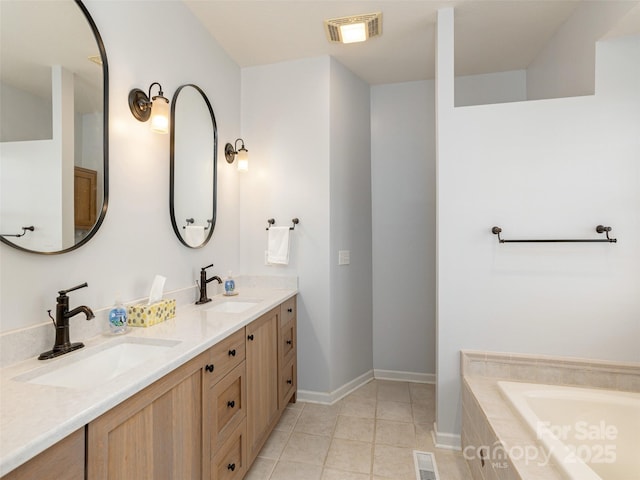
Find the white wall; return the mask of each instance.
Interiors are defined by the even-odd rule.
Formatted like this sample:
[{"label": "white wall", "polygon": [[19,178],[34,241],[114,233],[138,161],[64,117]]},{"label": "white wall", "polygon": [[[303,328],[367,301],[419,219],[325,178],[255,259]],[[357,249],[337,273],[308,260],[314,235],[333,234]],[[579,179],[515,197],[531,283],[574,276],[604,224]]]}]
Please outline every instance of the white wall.
[{"label": "white wall", "polygon": [[373,234],[373,321],[374,369],[425,374],[435,374],[435,176],[435,150],[434,81],[418,81],[414,82],[374,86],[371,90],[371,139]]},{"label": "white wall", "polygon": [[[36,235],[28,231],[24,237],[8,239],[23,248],[51,250],[61,249],[61,215],[61,158],[60,139],[50,140],[10,142],[0,142],[0,156],[1,160],[0,171],[0,233],[22,234],[21,227],[34,226]],[[3,245],[0,251],[0,258],[3,262],[0,275],[5,273],[4,256],[7,247]],[[29,155],[32,159],[27,165],[21,160]],[[30,188],[23,188],[26,184]]]},{"label": "white wall", "polygon": [[[46,256],[24,253],[0,244],[0,330],[5,331],[49,321],[45,310],[55,307],[56,291],[87,281],[90,287],[71,293],[71,306],[86,304],[95,309],[111,306],[118,291],[125,301],[147,296],[154,274],[167,276],[166,291],[193,285],[200,268],[212,262],[216,264],[212,274],[238,269],[238,220],[239,216],[237,172],[226,164],[223,153],[224,141],[238,136],[240,123],[240,71],[181,2],[108,2],[89,0],[84,3],[95,20],[104,42],[109,63],[110,131],[110,186],[109,208],[103,225],[87,245],[67,254]],[[189,249],[181,245],[172,230],[169,217],[169,135],[152,134],[147,123],[139,123],[130,113],[127,101],[128,92],[135,87],[145,90],[154,81],[160,82],[169,98],[180,84],[197,83],[207,94],[217,116],[220,142],[218,153],[218,221],[211,242],[203,249]],[[156,25],[167,25],[169,29],[157,29]]]},{"label": "white wall", "polygon": [[[437,428],[440,440],[454,442],[460,431],[460,395],[459,350],[467,349],[570,356],[640,362],[637,341],[640,335],[640,135],[640,36],[598,43],[596,61],[596,96],[456,108],[451,105],[449,67],[453,58],[453,18],[447,18],[439,47],[440,65],[446,67],[438,75],[438,286]],[[502,226],[504,238],[593,238],[596,224],[612,225],[618,244],[499,244],[490,230],[493,225]]]},{"label": "white wall", "polygon": [[595,43],[606,34],[619,19],[635,6],[635,2],[600,2],[588,1],[579,4],[571,16],[561,27],[527,68],[527,98],[531,100],[586,95],[594,94],[595,68]]},{"label": "white wall", "polygon": [[[371,169],[370,86],[356,76],[336,60],[331,58],[330,69],[330,236],[331,354],[331,392],[371,371],[373,362],[372,284],[372,200]],[[338,265],[338,254],[339,250],[350,251],[350,265]]]},{"label": "white wall", "polygon": [[[298,275],[300,294],[298,298],[298,375],[300,389],[324,392],[330,391],[330,336],[329,249],[330,227],[329,155],[330,149],[329,129],[330,61],[328,56],[242,69],[242,136],[249,153],[249,171],[240,176],[240,243],[241,271],[259,274]],[[264,266],[264,259],[267,237],[267,219],[274,217],[278,226],[288,225],[295,216],[301,221],[292,233],[289,266]]]},{"label": "white wall", "polygon": [[43,99],[13,86],[0,82],[0,142],[33,140],[52,139],[52,103],[50,98]]},{"label": "white wall", "polygon": [[[241,177],[241,267],[243,271],[266,274],[296,274],[299,279],[298,316],[298,367],[299,389],[319,395],[318,400],[329,400],[332,392],[357,376],[371,370],[371,222],[369,151],[369,87],[330,57],[314,58],[242,69],[242,135],[249,153],[249,171]],[[264,266],[267,218],[276,218],[276,225],[288,225],[295,216],[301,221],[292,233],[292,247],[289,266]],[[352,250],[352,265],[336,267],[338,249]]]},{"label": "white wall", "polygon": [[522,101],[527,99],[527,74],[526,70],[515,70],[513,71],[500,72],[476,75],[461,76],[455,77],[455,106],[465,106]]}]

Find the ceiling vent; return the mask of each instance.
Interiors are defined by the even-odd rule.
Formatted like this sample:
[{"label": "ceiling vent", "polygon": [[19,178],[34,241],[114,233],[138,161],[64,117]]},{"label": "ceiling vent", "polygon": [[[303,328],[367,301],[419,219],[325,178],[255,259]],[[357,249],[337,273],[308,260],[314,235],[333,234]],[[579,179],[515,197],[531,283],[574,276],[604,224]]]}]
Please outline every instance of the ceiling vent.
[{"label": "ceiling vent", "polygon": [[365,41],[370,38],[381,35],[382,31],[382,12],[366,14],[330,19],[324,21],[327,37],[330,42],[345,43],[352,43]]}]

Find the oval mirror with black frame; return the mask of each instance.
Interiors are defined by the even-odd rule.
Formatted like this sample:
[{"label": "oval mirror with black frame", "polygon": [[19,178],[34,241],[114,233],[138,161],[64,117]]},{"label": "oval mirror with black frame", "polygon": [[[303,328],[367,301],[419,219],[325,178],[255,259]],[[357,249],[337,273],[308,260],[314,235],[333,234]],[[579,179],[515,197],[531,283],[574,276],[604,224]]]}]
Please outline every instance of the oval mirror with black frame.
[{"label": "oval mirror with black frame", "polygon": [[170,159],[170,213],[173,229],[182,244],[191,248],[200,248],[206,245],[212,236],[216,220],[217,147],[218,143],[217,126],[214,113],[206,94],[196,84],[186,84],[179,87],[173,97],[171,104]]},{"label": "oval mirror with black frame", "polygon": [[20,250],[40,254],[58,254],[73,250],[88,242],[98,230],[105,217],[108,201],[108,67],[105,49],[97,27],[81,0],[41,1],[2,0],[0,26],[0,241]]}]

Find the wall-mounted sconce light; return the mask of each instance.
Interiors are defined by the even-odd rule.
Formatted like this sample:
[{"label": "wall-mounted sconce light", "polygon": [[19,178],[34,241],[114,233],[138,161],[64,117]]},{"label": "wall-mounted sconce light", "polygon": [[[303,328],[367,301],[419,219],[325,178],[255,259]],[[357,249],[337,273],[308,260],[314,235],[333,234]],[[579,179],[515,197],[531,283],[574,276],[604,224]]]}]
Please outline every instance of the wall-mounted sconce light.
[{"label": "wall-mounted sconce light", "polygon": [[[130,90],[128,100],[130,109],[134,117],[141,122],[145,122],[151,118],[151,130],[157,133],[161,133],[165,134],[169,132],[169,100],[163,96],[162,86],[159,83],[155,82],[150,85],[148,94],[137,88]],[[151,97],[151,90],[154,85],[159,86],[159,92],[157,96]]]},{"label": "wall-mounted sconce light", "polygon": [[[239,171],[248,171],[248,151],[245,147],[244,142],[241,138],[237,138],[235,142],[235,147],[230,143],[225,144],[225,158],[229,164],[233,163],[236,155],[238,156],[238,162],[237,167]],[[237,149],[238,142],[241,142],[241,146],[240,149]]]}]

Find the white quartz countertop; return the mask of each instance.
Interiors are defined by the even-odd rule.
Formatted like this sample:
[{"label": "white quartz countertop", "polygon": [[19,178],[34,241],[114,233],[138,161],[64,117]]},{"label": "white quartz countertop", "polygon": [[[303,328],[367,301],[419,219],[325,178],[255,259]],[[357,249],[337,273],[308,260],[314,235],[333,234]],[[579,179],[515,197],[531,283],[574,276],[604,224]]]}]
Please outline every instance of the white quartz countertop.
[{"label": "white quartz countertop", "polygon": [[[0,476],[9,472],[183,364],[190,360],[276,306],[295,295],[298,290],[285,288],[244,288],[237,296],[229,298],[222,295],[212,296],[212,302],[200,306],[192,305],[178,306],[175,318],[148,328],[132,328],[123,336],[99,335],[89,339],[75,339],[71,331],[73,341],[82,340],[86,347],[51,360],[41,361],[34,358],[0,369]],[[133,337],[177,341],[181,342],[141,365],[129,370],[99,386],[88,389],[76,389],[35,384],[14,379],[37,369],[47,368],[56,363],[68,363],[70,358],[125,337]],[[219,303],[229,301],[258,302],[241,313],[204,312]]]}]

